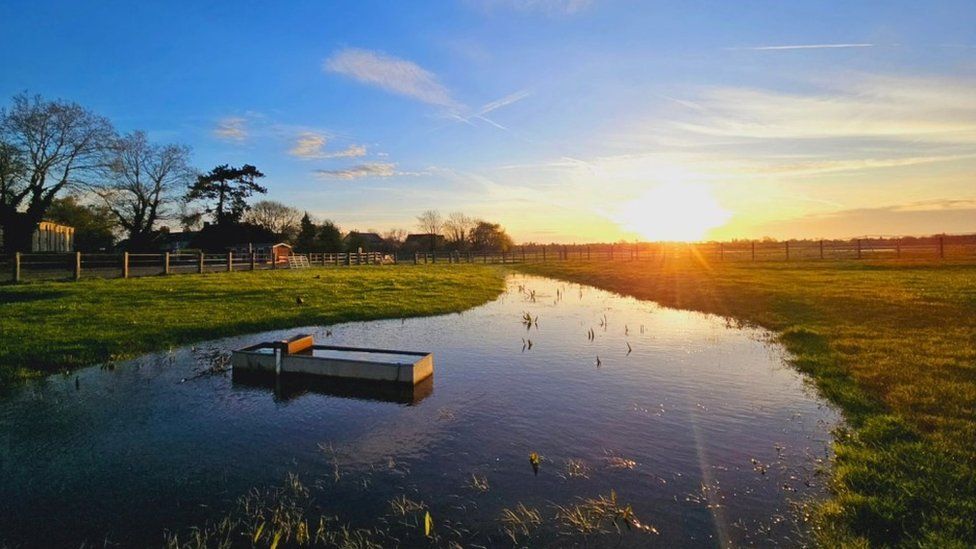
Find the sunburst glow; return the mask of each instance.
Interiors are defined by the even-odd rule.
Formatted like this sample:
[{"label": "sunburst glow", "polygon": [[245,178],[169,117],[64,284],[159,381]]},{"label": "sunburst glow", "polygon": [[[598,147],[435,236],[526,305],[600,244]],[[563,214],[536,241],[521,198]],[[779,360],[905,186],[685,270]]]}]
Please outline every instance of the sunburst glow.
[{"label": "sunburst glow", "polygon": [[617,220],[621,227],[636,234],[640,238],[653,241],[695,241],[704,239],[710,230],[724,225],[731,218],[731,213],[720,205],[707,186],[702,184],[673,182],[656,186],[621,207]]}]

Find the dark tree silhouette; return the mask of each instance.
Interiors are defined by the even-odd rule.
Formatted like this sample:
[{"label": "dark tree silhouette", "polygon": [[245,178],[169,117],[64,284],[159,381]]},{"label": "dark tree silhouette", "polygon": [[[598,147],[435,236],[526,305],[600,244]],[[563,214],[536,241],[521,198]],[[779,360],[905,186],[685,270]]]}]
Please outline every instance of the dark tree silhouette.
[{"label": "dark tree silhouette", "polygon": [[308,252],[313,251],[318,230],[318,228],[312,220],[307,212],[305,212],[299,223],[299,231],[296,240],[296,247],[299,251]]},{"label": "dark tree silhouette", "polygon": [[156,224],[170,216],[169,206],[179,199],[173,195],[192,181],[195,174],[189,164],[190,148],[177,144],[159,145],[150,143],[143,131],[136,131],[117,140],[111,148],[111,154],[104,179],[92,185],[92,190],[101,197],[127,235],[129,250],[149,249],[156,234]]},{"label": "dark tree silhouette", "polygon": [[108,120],[89,111],[75,103],[59,101],[45,101],[39,96],[20,95],[14,96],[11,109],[0,111],[0,225],[4,233],[4,245],[9,250],[29,250],[31,235],[56,197],[65,190],[80,183],[104,163],[104,153],[113,140],[115,132]]},{"label": "dark tree silhouette", "polygon": [[187,202],[198,200],[213,204],[212,208],[208,206],[207,212],[212,214],[215,223],[239,223],[249,208],[246,199],[255,193],[265,194],[268,190],[257,183],[257,179],[265,176],[255,167],[246,163],[242,168],[231,167],[225,164],[216,167],[206,174],[198,176],[197,181],[190,186],[185,196]]}]

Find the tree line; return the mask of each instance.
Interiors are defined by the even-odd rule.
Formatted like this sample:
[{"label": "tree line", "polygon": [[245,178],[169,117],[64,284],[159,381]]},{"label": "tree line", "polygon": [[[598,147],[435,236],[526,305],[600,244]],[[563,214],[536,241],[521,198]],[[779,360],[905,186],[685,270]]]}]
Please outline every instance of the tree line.
[{"label": "tree line", "polygon": [[259,182],[265,175],[254,165],[233,166],[222,164],[203,174],[191,165],[191,147],[177,143],[155,143],[142,130],[120,135],[109,120],[75,103],[22,93],[14,96],[8,108],[0,109],[0,223],[5,251],[29,251],[33,232],[43,219],[75,227],[75,248],[81,251],[110,251],[117,246],[132,251],[157,251],[165,247],[172,225],[194,235],[188,247],[216,251],[244,243],[288,242],[303,252],[340,252],[348,250],[395,251],[412,247],[415,251],[448,250],[508,251],[513,242],[500,225],[453,212],[444,218],[435,210],[428,210],[416,218],[420,237],[397,227],[380,234],[373,230],[343,233],[332,220],[314,221],[308,213],[270,199],[249,203],[253,196],[266,194],[269,190]]}]

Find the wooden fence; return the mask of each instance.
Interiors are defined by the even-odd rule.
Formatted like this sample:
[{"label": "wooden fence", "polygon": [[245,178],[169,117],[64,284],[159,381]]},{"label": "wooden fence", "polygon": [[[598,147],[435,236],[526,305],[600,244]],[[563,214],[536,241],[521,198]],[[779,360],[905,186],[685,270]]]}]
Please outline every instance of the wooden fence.
[{"label": "wooden fence", "polygon": [[[663,261],[667,259],[694,258],[709,261],[899,260],[937,261],[944,260],[976,261],[976,235],[947,235],[924,238],[831,240],[767,242],[749,241],[683,244],[667,243],[629,243],[578,245],[531,245],[519,246],[508,252],[445,251],[433,253],[387,254],[379,252],[323,253],[307,254],[310,266],[316,267],[395,264],[404,263],[417,265],[470,263],[499,264],[558,261]],[[20,253],[0,259],[0,281],[57,280],[89,278],[123,278],[158,275],[280,269],[289,268],[288,262],[273,262],[269,256],[257,254],[158,253],[154,254],[54,253]]]}]

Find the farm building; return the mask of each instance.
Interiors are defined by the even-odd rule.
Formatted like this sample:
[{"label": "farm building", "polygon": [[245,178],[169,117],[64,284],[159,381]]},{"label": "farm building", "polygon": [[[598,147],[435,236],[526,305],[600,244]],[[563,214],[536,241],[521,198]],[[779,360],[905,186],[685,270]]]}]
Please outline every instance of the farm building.
[{"label": "farm building", "polygon": [[418,251],[422,252],[427,251],[431,251],[443,248],[446,242],[444,235],[425,233],[419,234],[409,234],[406,238],[403,246],[404,250],[413,252]]},{"label": "farm building", "polygon": [[[57,252],[61,253],[74,251],[75,228],[47,221],[41,221],[32,235],[30,252]],[[2,249],[4,241],[2,228],[0,228],[0,249]]]},{"label": "farm building", "polygon": [[281,263],[287,261],[287,257],[292,255],[292,246],[285,243],[268,243],[250,244],[236,245],[228,249],[231,252],[236,256],[249,257],[252,252],[262,261],[269,261],[273,257],[275,263]]},{"label": "farm building", "polygon": [[385,243],[384,239],[376,233],[372,232],[366,232],[350,231],[343,239],[346,246],[350,251],[355,251],[358,249],[365,251],[376,251],[380,250],[384,247]]}]

